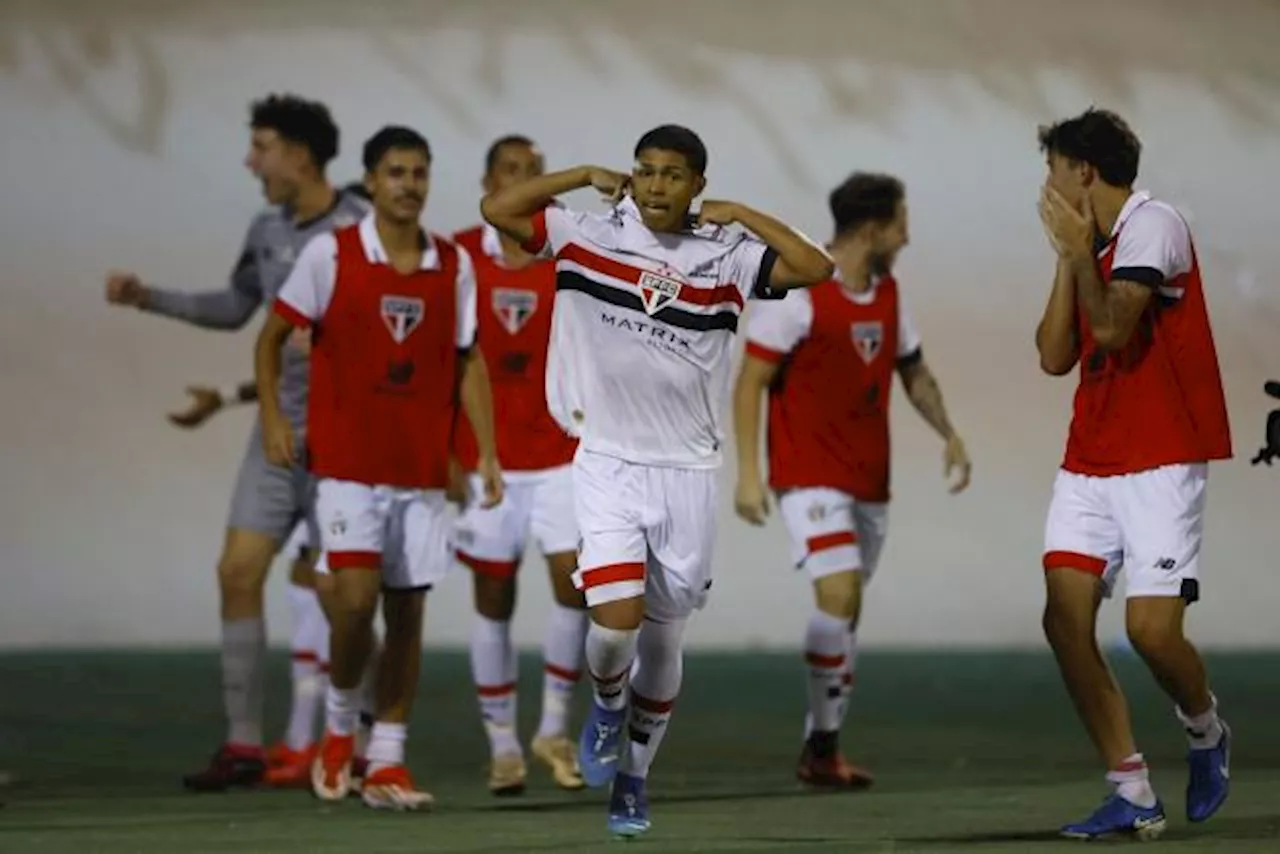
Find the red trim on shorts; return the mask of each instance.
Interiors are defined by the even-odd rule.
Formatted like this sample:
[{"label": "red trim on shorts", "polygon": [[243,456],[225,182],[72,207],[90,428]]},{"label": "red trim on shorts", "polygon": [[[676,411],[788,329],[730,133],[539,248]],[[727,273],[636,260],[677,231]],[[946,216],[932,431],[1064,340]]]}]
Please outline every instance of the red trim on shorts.
[{"label": "red trim on shorts", "polygon": [[857,545],[858,541],[856,534],[851,531],[840,531],[808,538],[806,542],[806,549],[811,554],[840,547]]},{"label": "red trim on shorts", "polygon": [[547,662],[544,666],[545,673],[559,679],[571,682],[578,682],[582,676],[581,671],[575,671],[562,668]]},{"label": "red trim on shorts", "polygon": [[477,692],[480,697],[501,697],[515,692],[516,686],[515,682],[498,685],[477,685]]},{"label": "red trim on shorts", "polygon": [[467,554],[461,551],[457,551],[457,559],[468,567],[478,575],[503,580],[511,579],[516,575],[519,565],[519,561],[497,561],[481,559]]},{"label": "red trim on shorts", "polygon": [[368,551],[336,551],[326,553],[326,563],[331,570],[355,569],[381,571],[382,556],[380,552]]},{"label": "red trim on shorts", "polygon": [[645,567],[642,562],[613,564],[597,567],[582,572],[582,589],[588,589],[614,583],[628,581],[636,581],[643,582],[645,578]]},{"label": "red trim on shorts", "polygon": [[1057,569],[1073,569],[1086,572],[1101,577],[1105,572],[1107,565],[1107,560],[1098,557],[1076,552],[1056,550],[1045,552],[1042,558],[1042,566],[1045,571]]},{"label": "red trim on shorts", "polygon": [[294,650],[291,655],[292,660],[296,662],[318,662],[318,656],[316,652],[308,650]]},{"label": "red trim on shorts", "polygon": [[807,651],[805,655],[806,662],[812,666],[832,669],[842,667],[846,659],[846,655],[841,655],[829,656]]},{"label": "red trim on shorts", "polygon": [[273,312],[279,316],[291,325],[298,328],[309,328],[312,324],[311,319],[307,317],[285,301],[277,298],[273,303]]},{"label": "red trim on shorts", "polygon": [[764,346],[748,339],[745,345],[745,354],[774,365],[779,364],[784,360],[786,353],[780,352]]},{"label": "red trim on shorts", "polygon": [[674,699],[665,701],[660,701],[647,698],[637,693],[633,690],[631,693],[631,699],[634,706],[651,714],[666,714],[671,712],[674,706]]}]

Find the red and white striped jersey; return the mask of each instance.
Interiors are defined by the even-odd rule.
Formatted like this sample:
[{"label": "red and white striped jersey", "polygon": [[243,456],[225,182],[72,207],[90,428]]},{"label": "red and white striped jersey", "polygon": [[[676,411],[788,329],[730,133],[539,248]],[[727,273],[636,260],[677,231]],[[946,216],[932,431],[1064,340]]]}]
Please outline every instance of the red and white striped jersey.
[{"label": "red and white striped jersey", "polygon": [[677,234],[654,233],[645,226],[629,198],[604,215],[578,212],[552,205],[534,217],[534,236],[525,249],[556,258],[557,290],[546,382],[549,410],[565,430],[580,438],[583,449],[646,465],[703,468],[716,468],[722,460],[722,415],[731,380],[732,342],[747,298],[770,296],[767,284],[776,255],[760,241],[741,232],[718,227],[705,227]]}]

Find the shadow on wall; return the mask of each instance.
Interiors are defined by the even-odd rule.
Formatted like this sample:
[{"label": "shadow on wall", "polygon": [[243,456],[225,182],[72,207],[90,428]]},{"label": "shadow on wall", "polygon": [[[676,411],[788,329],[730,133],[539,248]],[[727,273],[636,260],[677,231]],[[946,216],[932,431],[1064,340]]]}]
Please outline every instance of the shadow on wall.
[{"label": "shadow on wall", "polygon": [[[1280,126],[1280,51],[1280,5],[1272,0],[1232,0],[1230,15],[1201,0],[1085,0],[1065,6],[1010,0],[939,0],[893,4],[877,0],[810,0],[784,4],[771,0],[653,0],[640,6],[607,0],[436,0],[432,2],[317,0],[221,0],[216,4],[184,0],[12,0],[0,6],[0,73],[23,76],[30,62],[44,62],[60,92],[74,99],[116,143],[132,151],[154,154],[160,150],[170,98],[163,59],[153,40],[159,32],[223,39],[243,34],[316,27],[348,31],[416,85],[461,130],[471,131],[481,123],[466,105],[470,93],[502,94],[507,80],[526,71],[508,64],[503,46],[516,34],[559,41],[557,52],[579,61],[584,75],[604,79],[618,64],[611,47],[619,42],[666,83],[734,105],[771,142],[784,169],[803,181],[803,172],[764,98],[736,80],[731,71],[734,56],[764,57],[810,71],[832,115],[886,123],[901,96],[896,74],[935,75],[940,108],[963,112],[966,106],[953,92],[956,75],[964,76],[1012,107],[1043,115],[1051,113],[1040,69],[1074,74],[1101,99],[1121,109],[1132,103],[1136,78],[1142,74],[1181,76],[1206,89],[1247,132],[1271,132]],[[468,69],[440,68],[421,46],[441,27],[475,34],[475,62]],[[108,74],[132,77],[136,94],[124,109],[95,86],[95,76]]]}]

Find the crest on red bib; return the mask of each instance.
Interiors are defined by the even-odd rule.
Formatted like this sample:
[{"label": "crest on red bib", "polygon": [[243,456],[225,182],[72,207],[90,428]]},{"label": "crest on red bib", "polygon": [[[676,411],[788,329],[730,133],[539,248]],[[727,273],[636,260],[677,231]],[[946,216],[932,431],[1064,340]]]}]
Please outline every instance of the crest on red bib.
[{"label": "crest on red bib", "polygon": [[638,280],[643,308],[650,317],[676,299],[681,291],[682,283],[675,271],[664,265],[656,272],[644,271]]},{"label": "crest on red bib", "polygon": [[859,355],[866,364],[872,363],[880,353],[883,346],[884,338],[883,324],[879,321],[854,322],[851,327],[851,335],[853,343]]},{"label": "crest on red bib", "polygon": [[384,295],[381,299],[381,316],[393,340],[398,344],[402,344],[423,321],[425,305],[421,298]]},{"label": "crest on red bib", "polygon": [[491,305],[504,329],[511,335],[517,334],[527,323],[537,310],[538,294],[533,291],[505,288],[497,288],[492,292]]}]

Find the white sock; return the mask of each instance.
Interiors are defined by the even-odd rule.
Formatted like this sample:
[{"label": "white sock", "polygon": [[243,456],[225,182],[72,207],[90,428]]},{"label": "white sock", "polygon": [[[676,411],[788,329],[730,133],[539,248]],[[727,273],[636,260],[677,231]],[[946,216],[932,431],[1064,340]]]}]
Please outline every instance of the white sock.
[{"label": "white sock", "polygon": [[1157,799],[1149,780],[1149,770],[1141,753],[1136,753],[1124,759],[1119,767],[1108,772],[1105,778],[1115,785],[1117,792],[1122,798],[1139,807],[1150,808],[1154,806]]},{"label": "white sock", "polygon": [[619,770],[631,776],[646,778],[659,747],[666,734],[674,703],[682,684],[682,637],[686,623],[682,620],[668,623],[659,623],[646,620],[639,632],[635,666],[631,675],[631,702],[628,718],[628,740],[620,758]]},{"label": "white sock", "polygon": [[839,712],[839,728],[842,728],[850,706],[850,699],[855,682],[858,653],[857,629],[848,629],[846,661],[841,679],[842,697]]},{"label": "white sock", "polygon": [[585,655],[588,669],[593,681],[596,702],[603,708],[613,711],[623,709],[628,701],[626,692],[630,669],[636,655],[639,630],[611,630],[591,621],[588,627],[585,645]]},{"label": "white sock", "polygon": [[511,637],[510,621],[498,621],[476,614],[473,619],[470,647],[471,670],[479,701],[480,711],[493,756],[522,752],[516,732],[517,676],[518,665]]},{"label": "white sock", "polygon": [[381,769],[404,764],[404,747],[407,736],[407,725],[402,723],[388,723],[379,721],[373,724],[366,754],[369,764],[368,772],[371,774]]},{"label": "white sock", "polygon": [[1216,699],[1213,695],[1210,709],[1200,715],[1190,716],[1180,709],[1176,709],[1177,716],[1185,728],[1191,749],[1201,750],[1214,748],[1219,744],[1224,734],[1224,729],[1218,714],[1218,704]]},{"label": "white sock", "polygon": [[315,623],[325,624],[315,589],[289,584],[288,597],[291,611],[292,649],[291,673],[292,677],[291,707],[285,741],[290,750],[303,751],[315,741],[317,716],[324,690],[316,638]]},{"label": "white sock", "polygon": [[537,732],[539,738],[565,736],[573,693],[581,677],[580,670],[587,629],[588,615],[584,609],[569,608],[554,602],[544,643],[544,685],[540,723]]},{"label": "white sock", "polygon": [[844,682],[848,658],[848,620],[815,610],[810,616],[805,637],[805,656],[808,667],[808,687],[809,711],[814,731],[828,733],[838,731],[845,693]]},{"label": "white sock", "polygon": [[227,744],[258,749],[262,746],[263,689],[263,665],[266,643],[265,621],[259,617],[223,622],[221,637],[224,710],[229,724]]},{"label": "white sock", "polygon": [[343,689],[331,684],[328,689],[326,701],[326,729],[335,735],[344,736],[354,735],[358,724],[360,703],[360,693],[358,688]]}]

